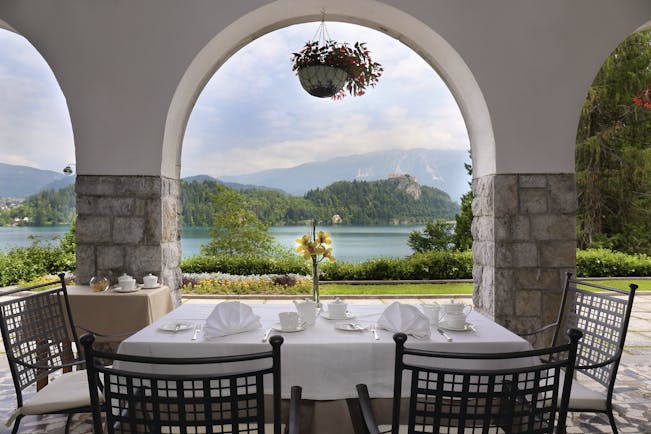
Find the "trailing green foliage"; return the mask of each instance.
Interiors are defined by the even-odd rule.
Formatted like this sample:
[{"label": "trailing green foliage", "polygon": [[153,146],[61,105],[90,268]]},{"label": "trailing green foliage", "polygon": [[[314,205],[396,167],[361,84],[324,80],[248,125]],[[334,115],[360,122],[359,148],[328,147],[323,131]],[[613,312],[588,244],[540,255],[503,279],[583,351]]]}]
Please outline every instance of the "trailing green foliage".
[{"label": "trailing green foliage", "polygon": [[640,277],[651,276],[651,256],[644,254],[635,254],[631,255],[606,249],[588,249],[590,250],[577,251],[577,275],[580,277],[615,277],[638,276]]}]

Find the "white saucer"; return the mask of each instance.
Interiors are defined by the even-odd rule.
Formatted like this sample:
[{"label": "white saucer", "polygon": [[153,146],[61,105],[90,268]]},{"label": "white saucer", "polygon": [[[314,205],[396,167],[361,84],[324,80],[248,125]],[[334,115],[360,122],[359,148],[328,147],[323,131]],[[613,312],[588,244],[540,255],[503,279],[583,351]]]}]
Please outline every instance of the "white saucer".
[{"label": "white saucer", "polygon": [[339,322],[335,323],[335,328],[339,330],[348,331],[362,331],[367,330],[369,329],[369,325],[367,325],[356,323],[342,322]]},{"label": "white saucer", "polygon": [[470,323],[466,322],[463,327],[459,328],[449,326],[446,321],[443,321],[439,322],[439,327],[446,330],[453,331],[472,331],[474,326]]},{"label": "white saucer", "polygon": [[340,320],[338,321],[345,320],[349,320],[355,318],[355,316],[350,312],[346,312],[346,313],[345,317],[330,317],[330,313],[326,311],[322,311],[321,314],[322,317],[328,320]]},{"label": "white saucer", "polygon": [[299,324],[297,328],[295,329],[285,329],[281,327],[280,323],[276,323],[271,327],[273,331],[284,332],[297,332],[305,330],[306,326],[305,324]]},{"label": "white saucer", "polygon": [[135,288],[128,289],[124,289],[118,286],[112,288],[112,291],[120,293],[130,293],[138,291],[140,288],[136,286]]},{"label": "white saucer", "polygon": [[158,329],[162,331],[175,333],[189,330],[194,328],[195,324],[189,321],[184,321],[180,320],[178,321],[172,321],[161,324]]},{"label": "white saucer", "polygon": [[153,286],[144,286],[144,284],[138,284],[137,287],[143,289],[156,289],[161,287],[161,284],[157,284]]}]

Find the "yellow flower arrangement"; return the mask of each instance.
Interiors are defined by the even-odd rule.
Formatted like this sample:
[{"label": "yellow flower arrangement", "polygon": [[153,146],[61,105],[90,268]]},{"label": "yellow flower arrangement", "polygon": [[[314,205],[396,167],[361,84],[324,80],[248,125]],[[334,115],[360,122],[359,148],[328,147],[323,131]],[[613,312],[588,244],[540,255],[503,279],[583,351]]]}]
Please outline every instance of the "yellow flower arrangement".
[{"label": "yellow flower arrangement", "polygon": [[332,262],[337,261],[333,254],[332,242],[330,234],[322,231],[316,232],[316,222],[312,223],[312,234],[306,234],[296,240],[297,245],[296,252],[303,255],[304,259],[312,261],[312,281],[313,297],[315,302],[319,304],[319,263],[326,259]]}]

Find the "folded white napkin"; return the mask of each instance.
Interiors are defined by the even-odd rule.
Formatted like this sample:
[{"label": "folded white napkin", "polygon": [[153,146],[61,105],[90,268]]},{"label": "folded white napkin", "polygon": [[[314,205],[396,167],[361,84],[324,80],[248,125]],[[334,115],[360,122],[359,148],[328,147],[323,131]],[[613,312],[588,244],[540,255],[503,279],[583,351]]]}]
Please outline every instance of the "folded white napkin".
[{"label": "folded white napkin", "polygon": [[394,302],[386,308],[377,322],[377,326],[383,329],[394,332],[401,332],[419,339],[428,339],[431,333],[429,320],[416,306]]},{"label": "folded white napkin", "polygon": [[251,307],[238,301],[224,302],[217,304],[206,320],[203,330],[204,337],[208,338],[224,336],[240,333],[257,329],[261,327],[260,317],[254,314]]}]

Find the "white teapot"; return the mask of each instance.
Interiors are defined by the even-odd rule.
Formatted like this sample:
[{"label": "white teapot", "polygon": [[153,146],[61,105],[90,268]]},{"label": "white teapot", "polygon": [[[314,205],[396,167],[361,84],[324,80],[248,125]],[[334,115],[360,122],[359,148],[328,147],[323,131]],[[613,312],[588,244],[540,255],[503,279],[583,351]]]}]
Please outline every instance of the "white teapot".
[{"label": "white teapot", "polygon": [[308,325],[313,325],[315,321],[317,314],[317,304],[313,301],[309,299],[305,299],[304,301],[298,301],[294,300],[294,304],[299,315],[304,322]]}]

